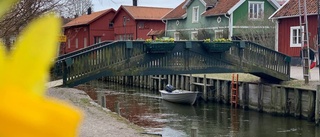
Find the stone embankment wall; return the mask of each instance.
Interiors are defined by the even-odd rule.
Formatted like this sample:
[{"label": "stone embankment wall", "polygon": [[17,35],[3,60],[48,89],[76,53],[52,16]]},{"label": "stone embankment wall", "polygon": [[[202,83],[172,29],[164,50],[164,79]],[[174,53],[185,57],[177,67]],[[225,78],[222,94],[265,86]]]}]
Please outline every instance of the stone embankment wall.
[{"label": "stone embankment wall", "polygon": [[[318,125],[319,119],[320,107],[319,103],[320,97],[320,88],[317,90],[289,87],[281,85],[257,83],[243,82],[238,82],[238,107],[274,114],[276,115],[291,116],[308,120],[313,121]],[[203,77],[195,77],[191,75],[155,75],[151,76],[134,76],[108,77],[104,80],[120,83],[121,84],[134,86],[156,90],[163,89],[168,83],[179,89],[201,92],[201,96],[204,101],[212,101],[231,105],[230,104],[231,94],[231,81],[218,79],[208,78],[204,75]]]}]

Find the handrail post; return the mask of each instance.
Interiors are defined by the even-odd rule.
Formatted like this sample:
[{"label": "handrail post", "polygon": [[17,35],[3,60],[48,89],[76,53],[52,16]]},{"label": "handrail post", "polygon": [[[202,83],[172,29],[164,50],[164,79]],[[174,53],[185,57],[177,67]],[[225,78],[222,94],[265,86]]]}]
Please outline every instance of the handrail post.
[{"label": "handrail post", "polygon": [[316,97],[315,106],[315,121],[316,125],[319,125],[320,118],[319,114],[320,116],[320,85],[317,85],[316,95],[315,99]]},{"label": "handrail post", "polygon": [[67,83],[66,84],[67,80],[67,65],[66,60],[63,60],[62,62],[63,76],[63,85],[66,85]]},{"label": "handrail post", "polygon": [[246,46],[244,41],[240,41],[239,44],[239,54],[240,66],[242,69],[243,65],[243,61],[242,63],[243,58],[243,54],[245,46]]}]

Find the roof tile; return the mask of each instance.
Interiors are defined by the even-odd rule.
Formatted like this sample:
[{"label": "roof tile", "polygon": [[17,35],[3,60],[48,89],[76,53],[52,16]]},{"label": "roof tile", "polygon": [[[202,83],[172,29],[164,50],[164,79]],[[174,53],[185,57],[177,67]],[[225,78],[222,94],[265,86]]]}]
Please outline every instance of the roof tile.
[{"label": "roof tile", "polygon": [[237,4],[240,0],[219,0],[214,7],[210,9],[201,15],[207,16],[211,16],[216,15],[226,14],[231,8]]},{"label": "roof tile", "polygon": [[106,9],[108,10],[97,11],[99,12],[94,12],[89,15],[85,14],[87,15],[83,15],[76,18],[64,25],[63,27],[68,27],[81,25],[85,25],[90,23],[98,18],[104,14],[111,11],[115,11],[112,9]]},{"label": "roof tile", "polygon": [[183,2],[175,8],[169,12],[166,16],[163,17],[163,19],[182,19],[184,14],[186,14],[186,9],[183,9],[183,5],[185,5],[186,1]]},{"label": "roof tile", "polygon": [[172,10],[172,8],[168,8],[152,7],[134,6],[123,6],[124,9],[127,10],[128,13],[131,14],[132,17],[137,20],[147,19],[148,20],[161,20],[163,16],[164,16]]},{"label": "roof tile", "polygon": [[[281,7],[271,18],[282,18],[287,17],[298,16],[299,14],[299,0],[289,0],[286,4]],[[307,13],[310,14],[317,14],[317,4],[318,6],[317,0],[306,0],[307,6]],[[303,8],[301,8],[301,14],[303,14]],[[301,0],[301,5],[303,5],[303,0]]]}]

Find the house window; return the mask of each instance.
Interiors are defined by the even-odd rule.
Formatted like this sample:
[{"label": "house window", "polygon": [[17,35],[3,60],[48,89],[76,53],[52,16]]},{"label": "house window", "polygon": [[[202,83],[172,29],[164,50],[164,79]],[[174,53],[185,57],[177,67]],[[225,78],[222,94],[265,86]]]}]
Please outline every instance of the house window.
[{"label": "house window", "polygon": [[140,29],[144,29],[145,27],[144,22],[139,22],[138,25],[139,30]]},{"label": "house window", "polygon": [[76,38],[75,40],[76,46],[76,50],[78,47],[78,38]]},{"label": "house window", "polygon": [[110,22],[109,25],[109,29],[112,29],[114,27],[114,23],[112,22]]},{"label": "house window", "polygon": [[88,47],[87,46],[87,38],[84,38],[84,48]]},{"label": "house window", "polygon": [[199,6],[195,6],[197,7],[193,7],[192,19],[192,23],[198,23],[199,19]]},{"label": "house window", "polygon": [[[294,27],[290,27],[290,47],[301,47],[301,40],[302,42],[301,37],[302,39],[301,34],[302,34],[301,31],[300,26],[292,26]],[[305,28],[302,28],[302,32],[304,29]]]},{"label": "house window", "polygon": [[191,40],[198,40],[198,31],[194,31],[192,32],[191,33]]},{"label": "house window", "polygon": [[70,48],[71,44],[71,40],[69,38],[68,40],[68,48]]},{"label": "house window", "polygon": [[180,32],[174,32],[174,40],[176,41],[180,40]]},{"label": "house window", "polygon": [[102,42],[101,41],[101,37],[99,36],[95,36],[94,39],[94,44]]},{"label": "house window", "polygon": [[223,30],[215,30],[215,39],[223,38]]},{"label": "house window", "polygon": [[264,2],[259,2],[249,1],[249,18],[250,20],[254,20],[263,19],[264,15]]}]

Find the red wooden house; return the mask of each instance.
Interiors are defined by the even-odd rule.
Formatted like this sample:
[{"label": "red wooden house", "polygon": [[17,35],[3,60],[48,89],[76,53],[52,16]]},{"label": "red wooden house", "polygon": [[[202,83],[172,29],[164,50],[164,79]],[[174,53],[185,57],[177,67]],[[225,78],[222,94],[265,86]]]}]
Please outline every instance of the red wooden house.
[{"label": "red wooden house", "polygon": [[[299,0],[288,0],[281,8],[268,18],[273,19],[276,23],[276,47],[275,45],[276,50],[292,57],[292,65],[300,65],[301,60],[300,56],[301,46],[301,33],[299,17],[300,16],[299,11]],[[307,6],[308,23],[309,43],[310,48],[316,50],[317,48],[317,6],[318,5],[317,0],[306,0]],[[303,0],[301,0],[301,5],[303,5]],[[301,7],[301,12],[303,15],[303,10]]]},{"label": "red wooden house", "polygon": [[68,53],[94,44],[102,41],[113,40],[114,40],[114,36],[113,27],[111,23],[112,18],[113,18],[116,11],[113,9],[108,9],[101,11],[91,13],[89,10],[87,15],[83,15],[79,17],[76,18],[63,26],[64,30],[64,35],[66,35],[67,39],[65,46],[60,49],[63,53]]},{"label": "red wooden house", "polygon": [[165,23],[163,23],[161,19],[164,16],[172,10],[171,8],[148,7],[136,6],[122,6],[124,5],[120,6],[112,20],[114,28],[115,41],[116,40],[130,40],[143,39],[152,38],[146,34],[151,34],[149,35],[156,34],[151,32],[154,31],[158,32],[162,30],[165,30]]}]

